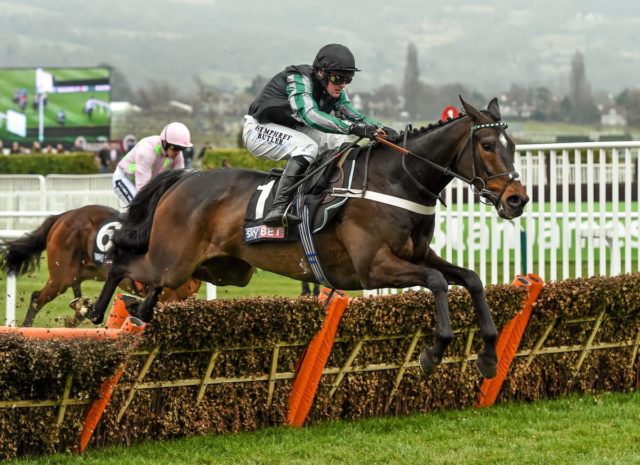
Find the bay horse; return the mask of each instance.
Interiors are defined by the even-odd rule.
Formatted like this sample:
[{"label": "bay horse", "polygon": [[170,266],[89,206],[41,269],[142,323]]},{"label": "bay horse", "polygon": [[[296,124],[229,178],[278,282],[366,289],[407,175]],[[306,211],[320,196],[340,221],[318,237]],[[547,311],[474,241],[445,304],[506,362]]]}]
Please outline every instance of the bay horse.
[{"label": "bay horse", "polygon": [[[33,271],[38,267],[42,251],[47,250],[49,276],[42,289],[32,293],[28,309],[22,326],[31,326],[37,314],[46,304],[71,287],[76,299],[82,299],[81,283],[86,280],[106,280],[109,266],[94,260],[93,247],[99,229],[106,221],[116,218],[119,212],[111,207],[99,205],[88,205],[59,214],[47,217],[41,225],[33,231],[17,239],[3,242],[0,246],[0,266],[4,272],[22,275]],[[179,289],[165,293],[162,300],[172,300],[183,299],[190,296],[198,290],[200,282],[189,280]],[[123,290],[140,295],[144,291],[127,278],[119,285]],[[69,326],[75,326],[81,322],[83,317],[77,313],[65,323]]]},{"label": "bay horse", "polygon": [[[515,145],[506,132],[506,125],[501,122],[498,102],[494,98],[485,110],[479,111],[461,98],[465,113],[456,119],[400,134],[406,138],[402,155],[384,143],[373,144],[366,159],[358,161],[354,170],[354,184],[366,182],[368,190],[394,197],[399,201],[392,205],[365,198],[350,198],[331,225],[314,235],[318,259],[327,278],[334,288],[349,290],[384,288],[426,287],[434,293],[437,320],[433,347],[424,349],[420,356],[421,367],[427,376],[435,371],[453,337],[447,302],[448,284],[461,285],[470,291],[484,345],[476,363],[484,377],[495,377],[497,360],[496,349],[497,332],[486,301],[483,284],[476,273],[449,263],[437,255],[430,247],[435,225],[434,207],[443,188],[455,177],[465,180],[480,198],[493,204],[500,218],[511,219],[520,216],[529,199],[513,165]],[[300,242],[245,244],[243,234],[245,211],[253,193],[266,177],[265,173],[243,169],[226,168],[204,172],[168,172],[156,178],[136,196],[121,229],[114,235],[113,264],[101,293],[94,305],[87,307],[87,317],[97,324],[103,321],[105,311],[120,279],[128,277],[150,284],[154,289],[138,309],[138,316],[147,322],[152,319],[155,304],[163,287],[177,287],[193,276],[217,285],[246,286],[257,267],[301,281],[315,281],[309,270],[309,261]],[[427,207],[413,212],[398,204]]]}]

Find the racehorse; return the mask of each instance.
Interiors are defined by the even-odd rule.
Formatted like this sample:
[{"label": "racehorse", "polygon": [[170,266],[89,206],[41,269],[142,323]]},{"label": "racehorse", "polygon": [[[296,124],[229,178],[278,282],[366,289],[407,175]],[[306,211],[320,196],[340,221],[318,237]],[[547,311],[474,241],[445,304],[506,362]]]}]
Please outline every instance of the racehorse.
[{"label": "racehorse", "polygon": [[[454,265],[439,257],[429,246],[435,227],[434,207],[443,188],[456,176],[467,183],[480,198],[493,204],[500,217],[510,219],[520,216],[529,199],[513,165],[515,146],[501,121],[498,102],[494,98],[485,110],[479,111],[461,98],[465,113],[456,119],[403,133],[395,140],[404,139],[404,147],[378,142],[354,168],[354,184],[366,184],[368,191],[396,198],[390,204],[366,198],[352,198],[347,201],[333,224],[314,235],[318,258],[327,279],[334,288],[350,290],[423,286],[434,293],[437,320],[433,347],[421,351],[420,363],[427,376],[435,371],[453,337],[447,302],[448,283],[466,287],[472,297],[484,346],[477,359],[478,370],[486,377],[495,377],[497,360],[496,349],[497,332],[486,301],[483,284],[475,272]],[[101,293],[94,305],[87,308],[87,317],[97,324],[101,322],[112,295],[121,279],[128,277],[150,284],[154,289],[138,309],[138,316],[147,321],[152,320],[154,307],[163,287],[177,287],[191,276],[219,285],[247,285],[257,267],[302,281],[315,281],[309,270],[310,262],[299,242],[245,244],[243,240],[243,223],[248,203],[254,191],[265,180],[265,173],[250,170],[228,168],[204,172],[172,171],[154,179],[134,200],[121,229],[114,235],[113,264]]]},{"label": "racehorse", "polygon": [[[33,271],[39,264],[40,257],[43,250],[47,250],[49,276],[43,288],[32,293],[29,305],[23,326],[31,326],[37,314],[46,304],[71,287],[76,298],[82,298],[81,282],[89,279],[103,281],[107,278],[108,264],[94,260],[93,248],[99,228],[107,221],[116,217],[120,212],[110,207],[98,205],[90,205],[48,217],[38,228],[18,239],[4,242],[0,248],[0,266],[5,272],[20,275]],[[198,290],[200,282],[189,280],[179,289],[165,293],[162,300],[176,300],[188,297]],[[127,279],[120,284],[124,290],[140,295],[144,291]],[[80,323],[83,317],[77,314],[66,322],[68,326],[74,326]],[[103,233],[108,236],[102,239],[103,245],[108,242],[109,236],[114,230],[106,228]]]}]

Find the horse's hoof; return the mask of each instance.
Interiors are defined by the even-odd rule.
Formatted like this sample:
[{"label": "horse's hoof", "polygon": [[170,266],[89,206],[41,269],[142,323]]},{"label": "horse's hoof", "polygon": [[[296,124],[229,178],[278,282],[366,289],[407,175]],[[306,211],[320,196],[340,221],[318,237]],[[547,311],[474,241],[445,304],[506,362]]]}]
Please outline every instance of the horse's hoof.
[{"label": "horse's hoof", "polygon": [[80,297],[74,299],[70,302],[69,307],[74,310],[74,311],[79,318],[84,318],[90,309],[91,305],[91,299]]},{"label": "horse's hoof", "polygon": [[103,317],[87,317],[93,324],[98,325],[102,323],[104,319]]},{"label": "horse's hoof", "polygon": [[423,349],[420,355],[419,359],[420,365],[424,373],[427,377],[435,373],[440,363],[440,359],[436,356],[432,355],[430,349]]},{"label": "horse's hoof", "polygon": [[76,297],[78,298],[74,298],[69,304],[69,307],[77,313],[79,309],[79,305],[80,307],[82,304],[82,297]]},{"label": "horse's hoof", "polygon": [[497,358],[494,356],[489,356],[480,352],[476,361],[476,365],[478,369],[482,376],[486,378],[491,379],[495,377],[497,373]]}]

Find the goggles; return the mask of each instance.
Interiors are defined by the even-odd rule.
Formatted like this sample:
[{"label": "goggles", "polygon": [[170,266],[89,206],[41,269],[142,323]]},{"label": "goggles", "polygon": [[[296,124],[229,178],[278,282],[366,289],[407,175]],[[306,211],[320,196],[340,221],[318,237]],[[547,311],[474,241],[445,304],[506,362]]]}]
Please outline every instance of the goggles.
[{"label": "goggles", "polygon": [[335,74],[329,74],[328,78],[330,82],[337,85],[346,84],[350,84],[352,81],[352,77],[348,77]]},{"label": "goggles", "polygon": [[185,147],[177,145],[172,144],[168,144],[167,146],[167,150],[170,149],[171,149],[176,152],[185,150]]}]

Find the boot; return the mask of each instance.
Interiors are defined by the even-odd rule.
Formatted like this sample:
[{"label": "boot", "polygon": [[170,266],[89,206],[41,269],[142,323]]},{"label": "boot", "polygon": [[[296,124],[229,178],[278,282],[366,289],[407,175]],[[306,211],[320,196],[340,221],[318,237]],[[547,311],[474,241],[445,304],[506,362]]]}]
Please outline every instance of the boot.
[{"label": "boot", "polygon": [[298,181],[298,177],[304,173],[310,163],[302,156],[291,157],[287,164],[281,178],[270,210],[265,217],[263,222],[266,226],[273,227],[279,227],[285,224],[290,227],[297,225],[302,221],[300,217],[287,212],[286,219],[283,218],[293,192],[286,192]]}]

